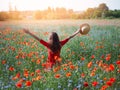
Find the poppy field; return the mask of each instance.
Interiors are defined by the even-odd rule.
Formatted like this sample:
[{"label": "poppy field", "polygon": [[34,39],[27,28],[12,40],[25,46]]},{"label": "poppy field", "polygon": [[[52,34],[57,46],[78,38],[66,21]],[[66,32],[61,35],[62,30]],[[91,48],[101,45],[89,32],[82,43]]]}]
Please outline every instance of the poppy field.
[{"label": "poppy field", "polygon": [[[0,90],[120,90],[120,20],[45,20],[41,21],[10,21],[0,22]],[[60,40],[62,40],[74,33],[79,27],[82,23],[87,23],[91,25],[91,29],[88,35],[81,35],[79,34],[69,41],[62,49],[61,54],[61,58],[56,59],[61,65],[56,65],[50,70],[45,70],[45,63],[47,59],[47,49],[31,36],[26,34],[22,30],[22,28],[27,28],[33,33],[47,42],[50,32],[54,31],[58,33]]]}]

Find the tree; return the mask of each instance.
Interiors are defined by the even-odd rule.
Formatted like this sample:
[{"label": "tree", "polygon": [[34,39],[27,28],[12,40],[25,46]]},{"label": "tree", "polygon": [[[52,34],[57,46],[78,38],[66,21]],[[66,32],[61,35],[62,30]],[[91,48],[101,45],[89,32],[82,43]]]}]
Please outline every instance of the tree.
[{"label": "tree", "polygon": [[9,18],[8,13],[4,12],[0,12],[0,21],[3,21],[8,19]]},{"label": "tree", "polygon": [[108,6],[104,3],[102,3],[98,6],[98,10],[103,11],[108,11],[109,10]]},{"label": "tree", "polygon": [[36,11],[34,15],[34,18],[37,19],[42,19],[42,12],[40,11]]},{"label": "tree", "polygon": [[86,18],[90,18],[88,19],[93,18],[94,10],[95,12],[94,8],[88,8],[86,12]]},{"label": "tree", "polygon": [[104,3],[102,3],[98,6],[97,10],[98,9],[100,16],[100,17],[104,18],[105,17],[105,13],[109,11],[109,10],[108,6]]}]

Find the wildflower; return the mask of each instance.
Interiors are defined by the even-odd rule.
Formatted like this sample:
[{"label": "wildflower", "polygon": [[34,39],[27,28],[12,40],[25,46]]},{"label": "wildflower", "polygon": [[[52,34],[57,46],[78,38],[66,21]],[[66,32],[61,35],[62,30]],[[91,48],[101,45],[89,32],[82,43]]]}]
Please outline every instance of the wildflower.
[{"label": "wildflower", "polygon": [[103,85],[100,90],[106,90],[108,87],[108,85]]},{"label": "wildflower", "polygon": [[43,33],[45,36],[49,34],[49,32],[45,32]]},{"label": "wildflower", "polygon": [[84,47],[82,46],[84,46],[84,42],[80,42],[80,46]]},{"label": "wildflower", "polygon": [[16,80],[16,79],[20,78],[20,73],[18,72],[15,77],[12,78],[12,80]]},{"label": "wildflower", "polygon": [[20,57],[18,55],[14,58],[19,59]]},{"label": "wildflower", "polygon": [[60,62],[62,61],[62,58],[58,58],[57,61]]},{"label": "wildflower", "polygon": [[42,66],[43,68],[46,67],[46,63],[42,63]]},{"label": "wildflower", "polygon": [[70,65],[70,69],[73,69],[71,70],[75,69],[75,66],[74,65]]},{"label": "wildflower", "polygon": [[19,71],[16,75],[17,78],[20,78],[20,73]]},{"label": "wildflower", "polygon": [[88,83],[89,82],[85,82],[83,83],[84,87],[88,87],[89,86]]},{"label": "wildflower", "polygon": [[81,57],[81,60],[84,61],[86,59],[83,57]]},{"label": "wildflower", "polygon": [[89,69],[92,65],[92,61],[90,61],[87,66]]},{"label": "wildflower", "polygon": [[101,57],[103,60],[105,56],[103,55]]},{"label": "wildflower", "polygon": [[38,74],[40,73],[40,69],[36,69],[38,70],[34,71]]},{"label": "wildflower", "polygon": [[92,86],[96,87],[99,83],[95,81],[93,83],[92,81]]},{"label": "wildflower", "polygon": [[18,88],[21,88],[22,87],[22,83],[20,82],[19,82],[14,85]]},{"label": "wildflower", "polygon": [[95,55],[93,55],[92,54],[91,59],[94,59],[95,57]]},{"label": "wildflower", "polygon": [[33,72],[29,75],[34,76],[34,72]]},{"label": "wildflower", "polygon": [[45,65],[46,70],[47,69],[51,69],[52,65],[52,63],[50,62],[46,62]]},{"label": "wildflower", "polygon": [[26,68],[24,71],[24,76],[27,78],[29,76],[29,72]]},{"label": "wildflower", "polygon": [[78,90],[78,88],[74,88],[73,90]]},{"label": "wildflower", "polygon": [[110,81],[108,81],[107,80],[106,85],[111,86],[112,86],[112,82]]},{"label": "wildflower", "polygon": [[110,64],[109,67],[109,71],[113,71],[115,68],[113,64]]},{"label": "wildflower", "polygon": [[6,60],[2,60],[2,62],[1,62],[3,65],[6,64]]},{"label": "wildflower", "polygon": [[21,65],[23,63],[19,61],[18,60],[17,65]]},{"label": "wildflower", "polygon": [[83,74],[82,72],[81,77],[84,78],[85,76],[84,72]]},{"label": "wildflower", "polygon": [[55,68],[54,67],[53,71],[56,72],[60,70],[60,66],[59,66]]},{"label": "wildflower", "polygon": [[26,55],[30,58],[33,56],[33,52],[31,52]]},{"label": "wildflower", "polygon": [[54,77],[58,79],[58,77],[59,79],[61,75],[60,74],[56,74]]},{"label": "wildflower", "polygon": [[43,77],[39,75],[35,78],[35,80],[39,80]]},{"label": "wildflower", "polygon": [[106,57],[106,61],[109,61],[111,57]]},{"label": "wildflower", "polygon": [[25,85],[29,87],[30,86],[32,85],[32,82],[30,81],[26,81]]},{"label": "wildflower", "polygon": [[65,66],[63,67],[68,66],[68,64],[64,64],[61,66]]},{"label": "wildflower", "polygon": [[65,71],[68,69],[66,67],[62,69]]},{"label": "wildflower", "polygon": [[39,59],[37,59],[36,64],[40,64],[41,60]]},{"label": "wildflower", "polygon": [[70,62],[68,62],[68,65],[72,65],[73,64],[70,60]]},{"label": "wildflower", "polygon": [[106,77],[102,79],[105,81],[108,79]]},{"label": "wildflower", "polygon": [[95,76],[95,72],[91,72],[90,74],[91,78],[93,76]]},{"label": "wildflower", "polygon": [[105,57],[106,61],[109,61],[111,58],[111,54],[107,54],[106,59]]},{"label": "wildflower", "polygon": [[101,67],[102,67],[103,63],[103,61],[101,59],[98,63],[98,66]]},{"label": "wildflower", "polygon": [[117,79],[113,77],[108,80],[111,81],[113,84],[116,80]]},{"label": "wildflower", "polygon": [[46,57],[43,55],[41,55],[41,58],[44,59]]},{"label": "wildflower", "polygon": [[70,77],[71,75],[71,73],[69,71],[67,74],[66,72],[66,77]]},{"label": "wildflower", "polygon": [[118,65],[120,65],[120,60],[117,60],[116,63]]},{"label": "wildflower", "polygon": [[9,67],[10,72],[11,71],[14,71],[15,70],[13,66]]}]

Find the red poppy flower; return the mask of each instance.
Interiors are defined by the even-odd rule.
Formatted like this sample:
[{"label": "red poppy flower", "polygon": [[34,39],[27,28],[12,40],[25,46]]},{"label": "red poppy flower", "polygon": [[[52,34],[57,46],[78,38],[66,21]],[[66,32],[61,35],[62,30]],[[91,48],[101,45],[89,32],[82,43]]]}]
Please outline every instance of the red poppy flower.
[{"label": "red poppy flower", "polygon": [[57,74],[53,77],[58,78],[60,78],[61,75],[59,74]]},{"label": "red poppy flower", "polygon": [[6,64],[6,60],[2,60],[1,64],[2,62],[2,64]]},{"label": "red poppy flower", "polygon": [[90,68],[92,65],[92,61],[88,63],[87,67]]},{"label": "red poppy flower", "polygon": [[36,64],[40,64],[41,60],[39,59],[37,59]]},{"label": "red poppy flower", "polygon": [[117,60],[116,63],[118,65],[120,65],[120,60]]},{"label": "red poppy flower", "polygon": [[26,81],[25,85],[27,86],[31,86],[32,84],[32,82],[30,81]]},{"label": "red poppy flower", "polygon": [[69,71],[67,74],[66,72],[66,77],[70,77],[71,75],[71,73]]},{"label": "red poppy flower", "polygon": [[95,55],[92,55],[91,58],[94,59],[95,57]]},{"label": "red poppy flower", "polygon": [[71,70],[75,69],[75,66],[74,65],[70,65],[70,69],[73,69]]},{"label": "red poppy flower", "polygon": [[84,78],[85,76],[84,72],[83,74],[82,72],[81,77]]},{"label": "red poppy flower", "polygon": [[101,57],[103,60],[105,56],[103,55]]},{"label": "red poppy flower", "polygon": [[112,82],[110,81],[108,81],[107,80],[106,85],[111,86],[112,86]]},{"label": "red poppy flower", "polygon": [[88,87],[88,85],[89,87],[88,82],[84,82],[83,86],[84,84],[84,87]]},{"label": "red poppy flower", "polygon": [[66,67],[62,69],[65,71],[68,69]]},{"label": "red poppy flower", "polygon": [[106,57],[106,61],[109,61],[111,57]]},{"label": "red poppy flower", "polygon": [[92,86],[96,87],[98,84],[98,82],[94,81],[93,83],[92,81]]},{"label": "red poppy flower", "polygon": [[116,80],[117,79],[113,77],[108,80],[111,81],[113,84]]},{"label": "red poppy flower", "polygon": [[24,76],[27,78],[29,76],[29,72],[26,68],[24,71]]},{"label": "red poppy flower", "polygon": [[109,70],[112,71],[115,69],[114,65],[112,64],[109,65]]},{"label": "red poppy flower", "polygon": [[38,74],[41,72],[40,69],[37,69],[35,72]]},{"label": "red poppy flower", "polygon": [[108,85],[103,85],[100,90],[106,90],[108,87]]},{"label": "red poppy flower", "polygon": [[86,59],[83,57],[81,57],[81,60],[84,61]]},{"label": "red poppy flower", "polygon": [[19,82],[14,85],[18,88],[21,88],[22,87],[22,83],[20,82]]},{"label": "red poppy flower", "polygon": [[14,67],[10,66],[12,67],[9,67],[10,72],[11,71],[14,71],[15,70]]}]

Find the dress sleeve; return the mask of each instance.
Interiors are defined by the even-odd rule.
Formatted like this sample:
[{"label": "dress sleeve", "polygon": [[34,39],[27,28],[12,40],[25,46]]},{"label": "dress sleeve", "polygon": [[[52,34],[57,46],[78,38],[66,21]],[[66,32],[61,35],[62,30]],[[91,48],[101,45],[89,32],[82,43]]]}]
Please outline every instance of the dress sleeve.
[{"label": "dress sleeve", "polygon": [[40,42],[41,44],[48,48],[49,48],[49,43],[41,39]]},{"label": "dress sleeve", "polygon": [[61,41],[60,42],[62,46],[66,44],[69,40],[69,38],[67,38]]}]

